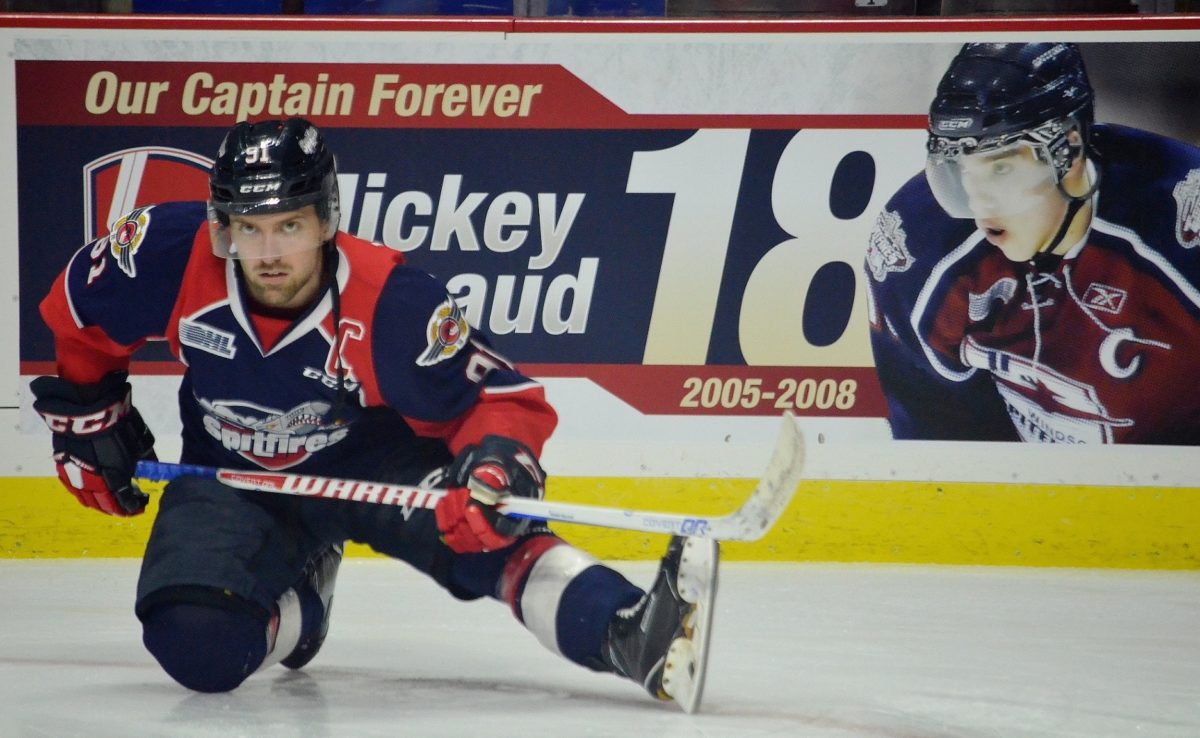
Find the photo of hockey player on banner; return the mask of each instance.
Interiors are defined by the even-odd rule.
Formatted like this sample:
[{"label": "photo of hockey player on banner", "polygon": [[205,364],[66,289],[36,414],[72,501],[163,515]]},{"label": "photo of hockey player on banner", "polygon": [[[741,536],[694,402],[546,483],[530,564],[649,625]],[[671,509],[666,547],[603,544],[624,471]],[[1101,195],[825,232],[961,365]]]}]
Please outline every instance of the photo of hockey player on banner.
[{"label": "photo of hockey player on banner", "polygon": [[889,423],[896,439],[1013,440],[1060,443],[1200,444],[1200,399],[1179,391],[1179,381],[1200,371],[1200,148],[1159,134],[1095,121],[1095,96],[1079,46],[1065,43],[968,44],[954,57],[930,105],[927,167],[898,191],[879,215],[864,260],[871,289],[871,336],[876,366],[888,403]]}]

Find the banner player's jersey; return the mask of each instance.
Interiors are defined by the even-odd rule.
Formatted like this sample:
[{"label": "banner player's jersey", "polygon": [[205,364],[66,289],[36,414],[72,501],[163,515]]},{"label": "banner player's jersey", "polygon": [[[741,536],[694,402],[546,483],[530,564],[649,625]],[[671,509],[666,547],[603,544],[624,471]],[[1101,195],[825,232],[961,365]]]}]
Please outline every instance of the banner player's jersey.
[{"label": "banner player's jersey", "polygon": [[1063,257],[1040,257],[1025,263],[1010,262],[970,220],[952,219],[937,205],[923,174],[913,178],[891,199],[878,219],[865,258],[870,287],[871,335],[876,364],[888,402],[893,433],[897,438],[1012,440],[1079,443],[1200,444],[1200,395],[1190,390],[1200,368],[1200,150],[1165,137],[1116,126],[1096,126],[1092,135],[1101,180],[1089,234]]},{"label": "banner player's jersey", "polygon": [[118,221],[110,234],[78,250],[40,307],[55,336],[60,375],[75,382],[94,382],[109,371],[128,368],[130,355],[146,340],[165,339],[174,355],[186,365],[179,396],[183,430],[183,462],[231,467],[285,469],[343,477],[373,474],[389,460],[418,452],[416,435],[442,438],[453,452],[491,432],[522,440],[538,454],[557,421],[540,385],[519,373],[474,333],[443,284],[426,273],[406,265],[395,251],[338,232],[334,259],[338,296],[328,289],[307,312],[291,322],[251,314],[235,262],[214,256],[209,241],[204,203],[164,203],[137,209]]}]

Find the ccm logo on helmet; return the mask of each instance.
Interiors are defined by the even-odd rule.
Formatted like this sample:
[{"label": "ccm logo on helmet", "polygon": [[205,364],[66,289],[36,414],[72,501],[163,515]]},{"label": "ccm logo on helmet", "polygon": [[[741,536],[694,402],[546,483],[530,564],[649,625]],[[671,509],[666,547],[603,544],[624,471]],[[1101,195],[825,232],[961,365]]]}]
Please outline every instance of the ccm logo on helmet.
[{"label": "ccm logo on helmet", "polygon": [[279,190],[281,186],[281,182],[273,182],[269,183],[241,184],[238,189],[240,193],[264,193]]},{"label": "ccm logo on helmet", "polygon": [[968,117],[961,117],[957,118],[944,119],[937,122],[937,127],[939,131],[949,131],[967,129],[973,125],[973,119]]}]

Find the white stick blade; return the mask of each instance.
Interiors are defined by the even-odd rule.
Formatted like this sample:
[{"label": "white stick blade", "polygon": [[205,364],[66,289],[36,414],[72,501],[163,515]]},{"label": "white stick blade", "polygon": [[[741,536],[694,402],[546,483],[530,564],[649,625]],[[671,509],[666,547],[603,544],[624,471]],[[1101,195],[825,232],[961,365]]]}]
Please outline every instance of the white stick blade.
[{"label": "white stick blade", "polygon": [[791,413],[785,413],[782,418],[782,425],[775,448],[766,470],[752,494],[738,511],[717,522],[721,529],[715,537],[725,540],[755,541],[763,537],[775,524],[790,503],[802,478],[805,458],[805,441],[797,421]]}]

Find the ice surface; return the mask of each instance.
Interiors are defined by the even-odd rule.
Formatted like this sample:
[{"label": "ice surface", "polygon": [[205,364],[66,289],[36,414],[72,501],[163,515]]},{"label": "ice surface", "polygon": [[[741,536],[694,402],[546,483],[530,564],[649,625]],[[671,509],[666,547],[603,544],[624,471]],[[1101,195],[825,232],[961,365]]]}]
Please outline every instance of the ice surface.
[{"label": "ice surface", "polygon": [[[401,563],[353,558],[343,565],[330,635],[319,657],[300,673],[273,666],[224,696],[191,693],[173,683],[142,648],[132,602],[138,562],[128,560],[0,561],[0,736],[67,738],[342,736],[576,736],[890,738],[1025,738],[1033,736],[1195,738],[1200,735],[1200,572],[1175,573],[857,565],[724,564],[703,713],[691,716],[650,699],[634,684],[579,668],[546,651],[496,602],[460,603]],[[641,584],[649,583],[652,565],[641,563],[618,566]]]}]

